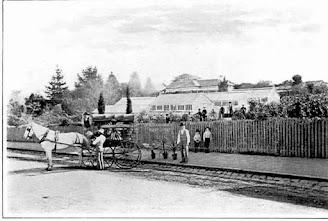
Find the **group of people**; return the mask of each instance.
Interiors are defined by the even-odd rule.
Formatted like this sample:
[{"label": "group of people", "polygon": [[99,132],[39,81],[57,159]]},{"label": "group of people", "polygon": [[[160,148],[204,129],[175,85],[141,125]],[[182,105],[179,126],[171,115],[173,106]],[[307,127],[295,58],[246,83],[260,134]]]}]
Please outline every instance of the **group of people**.
[{"label": "group of people", "polygon": [[[180,146],[181,150],[181,155],[182,161],[179,163],[187,163],[188,161],[189,150],[190,140],[190,135],[189,130],[186,129],[184,123],[180,123],[180,128],[177,139],[177,145]],[[205,153],[209,153],[209,149],[211,138],[212,140],[212,135],[209,127],[206,127],[205,131],[201,137],[200,131],[198,128],[193,138],[194,142],[195,152],[201,151],[200,150],[200,144],[202,140],[204,141]]]},{"label": "group of people", "polygon": [[202,111],[201,112],[201,108],[200,110],[199,108],[197,113],[199,117],[200,121],[207,121],[207,111],[205,107],[204,107]]},{"label": "group of people", "polygon": [[[91,140],[91,144],[95,146],[96,150],[97,158],[98,163],[97,164],[98,169],[102,170],[105,169],[104,161],[103,156],[104,146],[103,146],[106,140],[105,132],[104,129],[99,129],[96,133],[92,134],[89,130],[86,134],[90,139]],[[180,146],[181,150],[181,157],[182,159],[180,163],[188,163],[189,148],[190,142],[190,135],[189,130],[186,129],[184,123],[180,123],[180,128],[177,139],[177,145]],[[206,127],[205,131],[202,137],[199,129],[197,129],[195,134],[193,138],[194,143],[195,151],[196,152],[200,151],[200,144],[203,140],[205,149],[205,153],[209,153],[209,148],[210,142],[212,138],[212,135],[209,127]]]},{"label": "group of people", "polygon": [[[89,130],[86,135],[90,138],[91,144],[95,146],[97,155],[98,163],[98,169],[104,169],[104,165],[103,154],[104,148],[103,146],[106,140],[106,137],[104,133],[104,129],[100,129],[96,133],[92,134]],[[177,144],[181,149],[181,157],[182,159],[180,163],[187,163],[188,161],[189,150],[190,142],[190,135],[189,130],[186,129],[184,123],[180,123],[180,128],[177,139]],[[201,146],[201,142],[205,143],[204,144],[204,152],[209,154],[209,149],[210,143],[212,139],[212,135],[209,127],[206,128],[202,135],[198,128],[193,136],[194,148],[195,153],[202,151]],[[85,113],[83,116],[83,123],[86,130],[90,129],[91,125],[91,118],[89,114]],[[207,112],[205,106],[202,112],[200,108],[198,111],[199,116],[201,121],[207,121]],[[232,114],[232,106],[230,101],[229,106],[229,113]],[[244,113],[246,113],[246,108],[244,106],[240,109]],[[220,111],[223,116],[224,110],[225,109],[221,110]],[[87,134],[89,132],[91,133]]]}]

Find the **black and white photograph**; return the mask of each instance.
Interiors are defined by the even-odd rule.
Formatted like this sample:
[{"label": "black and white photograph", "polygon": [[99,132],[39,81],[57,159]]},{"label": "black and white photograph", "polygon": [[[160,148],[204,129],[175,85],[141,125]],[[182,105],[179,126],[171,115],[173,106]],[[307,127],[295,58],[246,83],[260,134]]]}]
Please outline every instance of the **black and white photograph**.
[{"label": "black and white photograph", "polygon": [[34,1],[4,0],[2,6],[2,219],[258,219],[328,219],[328,2],[324,0],[91,0],[38,0]]}]

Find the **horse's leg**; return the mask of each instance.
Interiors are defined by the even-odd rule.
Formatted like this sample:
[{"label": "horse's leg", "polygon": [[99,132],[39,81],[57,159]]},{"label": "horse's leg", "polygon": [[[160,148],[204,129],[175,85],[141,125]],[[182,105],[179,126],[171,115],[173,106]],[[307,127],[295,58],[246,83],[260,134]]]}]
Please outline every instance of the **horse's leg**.
[{"label": "horse's leg", "polygon": [[79,159],[79,167],[82,167],[83,166],[83,162],[82,153],[83,149],[80,147],[74,146],[75,149],[78,155]]},{"label": "horse's leg", "polygon": [[51,148],[48,148],[44,151],[46,151],[46,154],[48,166],[46,169],[47,171],[51,171],[53,166],[52,163],[52,152]]},{"label": "horse's leg", "polygon": [[83,165],[82,153],[83,149],[81,148],[76,148],[79,158],[79,167],[82,167]]}]

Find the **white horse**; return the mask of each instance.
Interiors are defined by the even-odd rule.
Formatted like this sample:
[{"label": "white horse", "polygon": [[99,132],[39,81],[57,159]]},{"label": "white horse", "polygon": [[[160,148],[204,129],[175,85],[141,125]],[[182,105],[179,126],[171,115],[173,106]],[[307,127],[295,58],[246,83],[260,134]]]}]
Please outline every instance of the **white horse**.
[{"label": "white horse", "polygon": [[46,154],[48,166],[46,170],[51,171],[53,166],[52,161],[52,150],[59,150],[66,149],[70,147],[74,147],[79,156],[79,166],[82,166],[82,152],[83,148],[89,148],[90,146],[89,140],[83,135],[79,133],[75,132],[63,133],[59,133],[56,131],[51,130],[38,124],[32,121],[27,127],[24,134],[24,139],[31,139],[33,134],[37,137],[40,142],[41,146],[44,150]]}]

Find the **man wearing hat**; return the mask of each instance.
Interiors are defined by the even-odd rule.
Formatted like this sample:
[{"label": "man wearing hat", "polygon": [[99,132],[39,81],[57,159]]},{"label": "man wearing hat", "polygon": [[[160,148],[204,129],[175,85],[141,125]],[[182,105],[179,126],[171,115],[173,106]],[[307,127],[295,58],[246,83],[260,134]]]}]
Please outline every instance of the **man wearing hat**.
[{"label": "man wearing hat", "polygon": [[190,136],[189,132],[186,128],[185,130],[185,126],[183,122],[181,122],[180,125],[180,129],[178,134],[177,143],[177,144],[181,146],[181,151],[182,161],[179,163],[187,163],[188,161],[188,154],[189,150]]},{"label": "man wearing hat", "polygon": [[92,123],[92,119],[90,115],[88,114],[90,113],[84,112],[84,114],[82,116],[82,123],[84,130],[85,133],[90,130],[91,130]]},{"label": "man wearing hat", "polygon": [[98,161],[98,169],[103,170],[104,168],[103,151],[104,150],[103,145],[106,140],[106,137],[104,135],[104,129],[100,129],[98,132],[98,137],[91,143],[94,145],[96,145],[96,150]]}]

